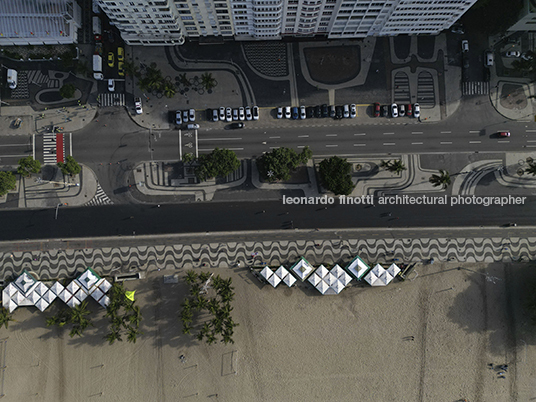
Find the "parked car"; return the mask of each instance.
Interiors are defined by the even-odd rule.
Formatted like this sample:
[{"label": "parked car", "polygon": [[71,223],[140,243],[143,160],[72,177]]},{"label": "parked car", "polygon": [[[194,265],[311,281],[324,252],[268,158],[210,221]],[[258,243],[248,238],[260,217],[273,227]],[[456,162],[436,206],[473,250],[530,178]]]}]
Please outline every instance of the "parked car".
[{"label": "parked car", "polygon": [[464,34],[465,32],[463,25],[459,24],[454,24],[451,28],[451,32],[455,34]]},{"label": "parked car", "polygon": [[469,51],[469,44],[468,40],[462,40],[461,44],[462,52],[466,53],[467,52]]},{"label": "parked car", "polygon": [[300,119],[306,119],[306,111],[305,106],[300,106]]},{"label": "parked car", "polygon": [[336,109],[335,105],[330,105],[329,108],[329,115],[331,118],[335,118],[336,114]]},{"label": "parked car", "polygon": [[182,114],[183,122],[184,123],[188,123],[189,121],[189,117],[188,110],[183,110]]},{"label": "parked car", "polygon": [[350,111],[348,103],[347,105],[346,103],[343,107],[343,112],[344,118],[349,118],[350,116]]},{"label": "parked car", "polygon": [[239,119],[240,121],[244,121],[245,119],[245,111],[244,107],[239,107]]},{"label": "parked car", "polygon": [[403,104],[402,103],[399,107],[399,115],[400,117],[404,117],[405,115],[405,105]]},{"label": "parked car", "polygon": [[393,118],[397,118],[399,114],[398,113],[398,105],[395,103],[394,102],[391,106],[391,115]]},{"label": "parked car", "polygon": [[118,75],[122,77],[125,75],[124,66],[124,62],[118,62]]},{"label": "parked car", "polygon": [[277,110],[277,118],[279,119],[283,118],[283,109],[282,107],[278,107]]},{"label": "parked car", "polygon": [[485,53],[485,65],[486,67],[490,67],[493,66],[494,62],[494,54],[490,51],[489,51]]},{"label": "parked car", "polygon": [[175,117],[176,119],[175,121],[176,125],[181,125],[182,123],[182,112],[180,111],[176,111]]},{"label": "parked car", "polygon": [[382,110],[381,116],[384,117],[388,117],[389,113],[389,109],[388,105],[383,105],[381,110]]},{"label": "parked car", "polygon": [[313,118],[314,116],[314,107],[307,107],[306,110],[306,117],[309,118]]},{"label": "parked car", "polygon": [[374,103],[374,117],[379,117],[380,115],[380,103],[376,103],[378,102]]},{"label": "parked car", "polygon": [[113,52],[109,52],[108,55],[108,66],[112,68],[114,67],[115,62],[114,58],[114,54]]},{"label": "parked car", "polygon": [[298,119],[299,115],[298,107],[292,107],[292,119],[294,119],[294,120]]},{"label": "parked car", "polygon": [[193,130],[194,129],[199,129],[200,125],[195,123],[191,123],[187,125],[187,129]]},{"label": "parked car", "polygon": [[189,109],[189,121],[191,122],[195,122],[195,109]]},{"label": "parked car", "polygon": [[411,104],[408,104],[406,107],[407,111],[406,109],[406,114],[408,117],[412,117],[413,113],[413,108]]},{"label": "parked car", "polygon": [[225,119],[227,122],[231,122],[232,120],[232,109],[229,107],[227,107],[226,110],[226,114]]},{"label": "parked car", "polygon": [[110,92],[114,92],[115,90],[115,80],[113,79],[109,79],[108,82],[108,89]]},{"label": "parked car", "polygon": [[336,106],[336,112],[335,119],[342,119],[343,117],[343,107],[341,106]]},{"label": "parked car", "polygon": [[291,108],[290,106],[286,106],[285,109],[285,118],[290,119],[291,117]]},{"label": "parked car", "polygon": [[124,48],[122,47],[118,47],[117,50],[117,58],[118,62],[120,62],[124,61]]},{"label": "parked car", "polygon": [[505,53],[505,56],[509,58],[517,58],[521,57],[521,53],[520,51],[516,51],[510,50]]},{"label": "parked car", "polygon": [[511,133],[510,135],[510,132],[504,131],[506,132],[499,132],[499,136],[502,137],[510,137]]},{"label": "parked car", "polygon": [[236,122],[229,125],[230,130],[231,129],[239,129],[244,128],[244,123],[240,122]]},{"label": "parked car", "polygon": [[314,117],[317,118],[321,118],[322,116],[321,106],[319,105],[318,105],[314,107]]},{"label": "parked car", "polygon": [[259,118],[259,108],[258,106],[254,106],[252,109],[253,120],[258,120]]},{"label": "parked car", "polygon": [[141,98],[137,97],[135,99],[135,106],[136,114],[142,114],[143,112],[142,106],[142,102]]},{"label": "parked car", "polygon": [[238,109],[233,109],[233,113],[232,120],[234,121],[238,121],[239,119],[239,113]]},{"label": "parked car", "polygon": [[246,119],[247,121],[251,121],[253,117],[252,116],[251,109],[249,106],[245,108],[245,113]]},{"label": "parked car", "polygon": [[356,105],[355,104],[351,104],[350,107],[350,118],[355,118],[357,114],[356,107]]},{"label": "parked car", "polygon": [[420,118],[420,105],[417,103],[414,104],[414,109],[413,114],[415,118]]},{"label": "parked car", "polygon": [[325,118],[329,116],[329,113],[327,104],[323,104],[322,106],[321,104],[321,114],[322,118]]},{"label": "parked car", "polygon": [[219,110],[219,120],[224,121],[226,116],[225,111],[225,107],[220,107]]},{"label": "parked car", "polygon": [[529,61],[533,59],[533,55],[532,52],[528,52],[526,53],[522,53],[520,57],[524,60],[525,60]]},{"label": "parked car", "polygon": [[216,122],[219,120],[219,114],[217,109],[214,109],[212,112],[212,119],[215,123]]}]

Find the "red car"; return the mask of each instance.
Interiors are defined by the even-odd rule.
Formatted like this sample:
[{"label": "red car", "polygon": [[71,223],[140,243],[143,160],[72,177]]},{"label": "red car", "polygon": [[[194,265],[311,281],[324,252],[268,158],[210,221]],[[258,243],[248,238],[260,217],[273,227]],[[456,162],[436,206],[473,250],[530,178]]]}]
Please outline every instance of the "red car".
[{"label": "red car", "polygon": [[499,137],[510,137],[510,132],[499,132]]},{"label": "red car", "polygon": [[374,117],[379,117],[380,115],[380,104],[378,103],[374,103]]},{"label": "red car", "polygon": [[406,108],[406,114],[409,118],[410,117],[413,115],[413,108],[411,104],[408,104]]}]

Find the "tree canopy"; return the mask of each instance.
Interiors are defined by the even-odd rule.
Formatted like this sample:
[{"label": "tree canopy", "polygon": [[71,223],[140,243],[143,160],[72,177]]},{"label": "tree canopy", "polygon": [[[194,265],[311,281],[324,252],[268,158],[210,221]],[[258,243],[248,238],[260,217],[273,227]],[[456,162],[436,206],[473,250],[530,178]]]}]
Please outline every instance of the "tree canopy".
[{"label": "tree canopy", "polygon": [[81,167],[72,156],[71,157],[70,155],[66,157],[66,162],[61,162],[57,163],[57,165],[61,170],[63,174],[73,176],[80,173],[81,169]]},{"label": "tree canopy", "polygon": [[337,195],[349,195],[355,187],[351,179],[352,164],[346,160],[337,156],[333,156],[320,162],[319,167],[319,172],[322,184],[325,188]]},{"label": "tree canopy", "polygon": [[312,151],[306,146],[299,154],[294,150],[289,148],[281,147],[264,154],[257,160],[258,170],[263,178],[271,182],[279,180],[286,180],[290,179],[291,172],[297,168],[301,164],[305,164],[312,156]]},{"label": "tree canopy", "polygon": [[27,156],[26,158],[22,158],[18,161],[19,165],[16,172],[24,177],[29,177],[33,173],[38,173],[41,169],[41,163],[37,160],[36,160],[31,156]]},{"label": "tree canopy", "polygon": [[0,174],[0,196],[2,196],[6,194],[10,191],[16,188],[16,179],[15,175],[11,172],[1,171]]},{"label": "tree canopy", "polygon": [[60,88],[59,92],[62,97],[65,98],[70,99],[68,98],[73,98],[76,90],[76,87],[72,84],[65,84]]},{"label": "tree canopy", "polygon": [[434,187],[437,187],[441,186],[443,190],[444,189],[445,189],[451,184],[451,180],[450,175],[448,171],[440,170],[439,171],[439,175],[434,174],[429,178],[430,184],[431,182]]},{"label": "tree canopy", "polygon": [[199,180],[204,181],[214,177],[224,177],[239,168],[240,162],[234,152],[226,149],[215,148],[210,154],[201,155],[198,160],[199,164],[194,171]]}]

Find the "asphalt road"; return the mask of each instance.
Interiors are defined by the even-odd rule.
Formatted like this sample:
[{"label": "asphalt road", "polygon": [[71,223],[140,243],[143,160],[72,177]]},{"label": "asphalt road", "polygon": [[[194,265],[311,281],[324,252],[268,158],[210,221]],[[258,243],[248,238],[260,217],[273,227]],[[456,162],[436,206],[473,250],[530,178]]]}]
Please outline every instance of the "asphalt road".
[{"label": "asphalt road", "polygon": [[22,210],[7,210],[2,212],[3,223],[0,227],[0,240],[95,237],[108,236],[125,236],[159,234],[235,231],[315,229],[347,228],[352,229],[364,228],[453,227],[481,226],[486,227],[504,227],[509,223],[515,222],[518,226],[534,224],[536,197],[527,200],[524,205],[496,206],[465,206],[413,205],[395,206],[331,205],[326,207],[322,205],[284,205],[280,202],[240,203],[209,203],[169,205],[127,205],[83,208],[60,207],[56,216],[56,209]]}]

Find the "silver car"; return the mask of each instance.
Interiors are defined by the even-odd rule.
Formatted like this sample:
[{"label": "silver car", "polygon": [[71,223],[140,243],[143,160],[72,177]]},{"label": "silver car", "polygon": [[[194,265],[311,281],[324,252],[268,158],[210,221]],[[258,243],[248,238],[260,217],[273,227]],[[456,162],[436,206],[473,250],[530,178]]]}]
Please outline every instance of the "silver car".
[{"label": "silver car", "polygon": [[225,109],[224,107],[220,107],[219,110],[219,120],[224,121],[225,121],[226,114],[225,113]]},{"label": "silver car", "polygon": [[249,106],[245,108],[245,112],[246,120],[251,121],[253,117],[251,112],[251,108]]},{"label": "silver car", "polygon": [[189,109],[189,121],[191,122],[195,122],[195,109]]},{"label": "silver car", "polygon": [[227,107],[226,110],[226,120],[227,122],[231,122],[232,120],[232,109],[229,107]]},{"label": "silver car", "polygon": [[398,117],[399,113],[398,112],[398,105],[395,103],[394,102],[391,106],[391,114],[393,118],[394,118]]}]

